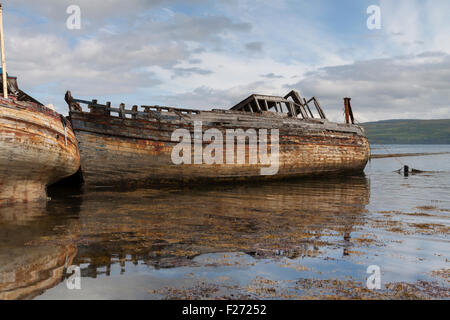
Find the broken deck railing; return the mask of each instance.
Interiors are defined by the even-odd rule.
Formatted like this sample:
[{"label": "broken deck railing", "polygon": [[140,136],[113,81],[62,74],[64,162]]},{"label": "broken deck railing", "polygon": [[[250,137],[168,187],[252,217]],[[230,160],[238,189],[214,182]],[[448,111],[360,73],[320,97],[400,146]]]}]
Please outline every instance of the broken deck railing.
[{"label": "broken deck railing", "polygon": [[320,119],[327,119],[317,99],[314,97],[308,100],[302,98],[298,92],[293,90],[284,97],[261,95],[252,95],[242,101],[230,109],[237,111],[245,111],[255,113],[266,111],[273,111],[287,114],[292,117],[298,117],[300,116],[304,119],[315,119],[310,104],[312,101]]},{"label": "broken deck railing", "polygon": [[[239,111],[255,113],[260,113],[268,111],[287,114],[290,117],[308,119],[327,119],[317,99],[313,97],[308,100],[301,97],[297,91],[292,91],[284,97],[261,95],[252,95],[230,109],[233,111]],[[105,105],[101,104],[95,99],[91,101],[73,98],[69,90],[66,94],[65,99],[68,104],[71,111],[82,111],[80,104],[86,104],[92,113],[111,116],[111,113],[116,113],[119,117],[135,119],[139,116],[147,116],[153,112],[170,112],[182,114],[199,114],[199,110],[186,109],[154,105],[150,106],[145,105],[139,106],[145,110],[140,112],[137,105],[134,105],[131,110],[125,108],[123,102],[118,108],[112,107],[109,101]],[[317,113],[315,118],[311,102]]]},{"label": "broken deck railing", "polygon": [[105,106],[104,104],[99,104],[95,98],[91,101],[79,99],[72,98],[70,91],[66,93],[65,99],[68,104],[71,111],[83,111],[79,104],[86,104],[90,110],[91,113],[106,115],[111,115],[111,113],[116,113],[119,117],[123,118],[127,118],[136,119],[140,115],[147,115],[153,111],[162,112],[171,112],[185,114],[197,114],[201,111],[196,110],[159,106],[158,105],[150,106],[145,105],[139,106],[145,110],[140,112],[137,105],[135,105],[130,109],[125,109],[125,104],[121,103],[118,108],[112,107],[110,102],[106,102]]}]

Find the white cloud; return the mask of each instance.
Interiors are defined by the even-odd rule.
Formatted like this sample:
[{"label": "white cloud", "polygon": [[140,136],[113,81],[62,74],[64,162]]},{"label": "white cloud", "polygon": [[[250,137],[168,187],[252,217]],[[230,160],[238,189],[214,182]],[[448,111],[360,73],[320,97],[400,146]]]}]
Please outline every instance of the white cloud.
[{"label": "white cloud", "polygon": [[442,51],[450,53],[450,43],[448,40],[448,35],[450,31],[450,24],[448,20],[450,9],[450,2],[445,0],[428,0],[424,1],[414,0],[398,0],[394,1],[386,0],[380,0],[383,25],[383,29],[387,36],[388,41],[386,47],[399,53],[416,53],[420,51]]},{"label": "white cloud", "polygon": [[[255,5],[253,1],[243,0],[212,2],[204,0],[183,1],[182,11],[175,0],[75,1],[81,8],[82,28],[79,32],[65,29],[66,7],[74,2],[68,0],[52,1],[7,0],[5,4],[6,44],[9,73],[19,76],[19,84],[45,103],[54,103],[58,111],[65,112],[63,97],[65,90],[71,89],[74,95],[103,99],[113,96],[125,102],[142,103],[164,103],[187,107],[229,107],[252,93],[283,95],[290,88],[301,90],[307,96],[317,96],[332,118],[341,118],[342,96],[352,96],[355,113],[363,120],[383,119],[394,117],[449,117],[448,64],[450,50],[448,13],[450,9],[450,2],[438,0],[420,1],[416,0],[380,1],[382,12],[382,31],[360,35],[360,30],[344,38],[338,31],[330,30],[327,19],[321,17],[322,7],[313,2],[304,2],[294,5],[288,1],[262,1]],[[364,18],[364,12],[354,11],[355,19]]]},{"label": "white cloud", "polygon": [[450,118],[450,61],[450,55],[442,52],[433,53],[427,53],[356,62],[352,64],[323,68],[307,74],[305,78],[293,85],[301,89],[305,95],[314,95],[320,98],[324,106],[328,106],[332,110],[342,110],[342,99],[345,95],[353,98],[353,106],[356,116],[360,121],[377,120],[392,118]]},{"label": "white cloud", "polygon": [[[89,36],[70,38],[61,35],[59,31],[48,32],[47,27],[31,29],[23,27],[23,17],[12,19],[8,25],[6,43],[8,66],[10,73],[18,76],[22,88],[37,92],[39,98],[45,103],[56,103],[58,111],[65,111],[63,97],[65,90],[70,89],[74,94],[88,96],[126,95],[135,94],[139,88],[151,88],[161,83],[161,80],[156,78],[152,68],[159,70],[164,69],[169,71],[168,83],[173,78],[181,77],[185,79],[188,75],[209,75],[212,71],[199,66],[180,67],[183,61],[188,61],[195,55],[203,51],[202,47],[210,45],[219,45],[223,42],[222,35],[232,32],[237,33],[250,31],[251,24],[235,22],[226,17],[216,16],[191,17],[178,13],[163,21],[142,19],[133,28],[111,32],[104,32],[104,27]],[[56,101],[43,101],[48,97],[53,97],[59,94],[60,98]],[[42,97],[42,87],[49,91]]]}]

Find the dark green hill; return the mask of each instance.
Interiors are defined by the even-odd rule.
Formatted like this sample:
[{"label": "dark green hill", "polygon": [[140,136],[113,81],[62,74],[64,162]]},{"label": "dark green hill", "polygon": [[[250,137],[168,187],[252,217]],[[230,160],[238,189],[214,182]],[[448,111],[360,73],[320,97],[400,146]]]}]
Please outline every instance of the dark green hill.
[{"label": "dark green hill", "polygon": [[375,144],[450,144],[450,119],[444,119],[440,120],[387,120],[375,122],[371,122],[363,123],[362,125],[365,129],[370,142],[370,143]]}]

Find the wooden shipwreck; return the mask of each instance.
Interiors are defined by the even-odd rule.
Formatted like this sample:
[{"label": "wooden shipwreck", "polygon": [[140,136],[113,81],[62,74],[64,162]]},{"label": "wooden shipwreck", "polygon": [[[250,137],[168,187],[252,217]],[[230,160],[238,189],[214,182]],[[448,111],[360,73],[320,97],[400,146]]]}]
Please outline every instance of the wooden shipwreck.
[{"label": "wooden shipwreck", "polygon": [[[79,153],[75,137],[70,124],[64,117],[51,109],[46,107],[18,88],[16,77],[10,77],[6,74],[3,46],[3,32],[2,27],[0,31],[1,38],[2,58],[0,110],[0,204],[31,201],[39,199],[46,199],[46,186],[73,174],[78,170],[80,163]],[[0,5],[0,20],[2,14]]]},{"label": "wooden shipwreck", "polygon": [[[79,144],[82,175],[87,186],[116,186],[122,184],[149,184],[189,182],[203,180],[217,181],[222,180],[277,179],[300,176],[341,172],[362,172],[369,158],[370,150],[368,141],[362,128],[354,123],[349,98],[345,99],[347,123],[341,124],[328,121],[322,108],[316,98],[304,99],[294,90],[284,97],[261,95],[252,95],[229,110],[197,110],[145,105],[139,109],[136,105],[128,110],[123,103],[118,107],[113,107],[110,102],[99,104],[96,100],[88,101],[72,97],[71,93],[67,92],[65,98],[70,110],[69,117]],[[211,141],[217,142],[217,134],[223,134],[222,142],[228,139],[229,130],[236,132],[240,130],[247,135],[244,141],[236,139],[222,149],[215,149],[212,153],[217,161],[207,163],[195,161],[202,158],[202,152],[211,151]],[[174,148],[180,149],[181,140],[174,139],[174,133],[178,128],[187,132],[192,145],[182,148],[185,161],[181,164],[173,160]],[[272,156],[277,153],[277,170],[270,174],[262,174],[262,169],[268,167],[268,163],[260,156],[255,158],[250,155],[266,146]],[[256,134],[267,131],[266,139],[252,144],[249,133],[253,130]],[[243,148],[245,156],[239,160],[239,148]],[[88,106],[89,112],[81,110],[82,103]],[[214,139],[205,138],[213,129]],[[278,139],[272,139],[276,131]],[[186,156],[186,150],[193,152]],[[218,150],[221,154],[216,158]]]},{"label": "wooden shipwreck", "polygon": [[[46,199],[46,186],[56,182],[63,178],[75,174],[80,166],[80,158],[77,143],[70,123],[61,115],[37,102],[22,92],[10,90],[8,98],[0,97],[0,205],[8,203],[33,201],[40,199]],[[9,83],[17,81],[10,77]]]}]

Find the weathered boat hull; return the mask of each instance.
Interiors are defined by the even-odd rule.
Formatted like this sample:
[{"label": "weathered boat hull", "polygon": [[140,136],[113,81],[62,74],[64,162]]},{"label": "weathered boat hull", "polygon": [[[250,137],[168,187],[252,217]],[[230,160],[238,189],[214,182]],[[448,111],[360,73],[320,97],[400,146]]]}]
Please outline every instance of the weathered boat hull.
[{"label": "weathered boat hull", "polygon": [[[120,184],[143,184],[189,182],[200,180],[213,180],[280,179],[282,178],[349,171],[362,171],[368,161],[370,152],[369,143],[361,128],[357,126],[332,123],[325,120],[313,120],[307,121],[279,116],[270,112],[259,114],[249,114],[244,112],[219,110],[211,111],[196,111],[190,114],[183,114],[179,112],[160,112],[156,111],[137,113],[130,119],[124,116],[117,117],[96,112],[83,112],[73,109],[70,113],[70,119],[79,143],[81,159],[81,168],[86,185],[103,186],[112,186]],[[177,142],[172,141],[171,136],[174,130],[182,128],[188,130],[194,136],[194,122],[202,122],[202,133],[209,129],[214,128],[226,135],[226,130],[235,129],[269,129],[279,128],[279,169],[274,175],[261,175],[261,168],[269,166],[261,163],[250,164],[248,160],[249,146],[246,147],[246,161],[242,164],[174,164],[171,157],[173,149]],[[203,150],[209,144],[203,142]],[[232,147],[236,149],[236,140]],[[224,146],[224,154],[228,151]]]},{"label": "weathered boat hull", "polygon": [[25,202],[46,199],[46,186],[77,172],[80,165],[80,160],[77,142],[69,122],[65,122],[64,118],[57,113],[43,106],[29,102],[22,102],[0,98],[0,205],[18,202]]}]

